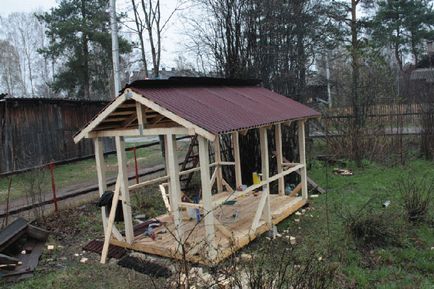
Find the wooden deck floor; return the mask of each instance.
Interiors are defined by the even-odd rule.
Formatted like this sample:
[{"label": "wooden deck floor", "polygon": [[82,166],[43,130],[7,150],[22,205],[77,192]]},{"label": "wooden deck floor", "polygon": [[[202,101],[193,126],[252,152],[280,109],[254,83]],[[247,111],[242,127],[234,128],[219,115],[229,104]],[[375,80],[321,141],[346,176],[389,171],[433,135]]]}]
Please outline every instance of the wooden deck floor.
[{"label": "wooden deck floor", "polygon": [[[187,212],[183,212],[184,219],[182,228],[183,228],[185,240],[186,259],[192,262],[204,264],[218,263],[249,243],[259,235],[270,229],[262,219],[255,235],[250,230],[251,225],[260,199],[261,192],[257,193],[252,193],[242,198],[238,198],[236,203],[232,205],[224,205],[216,209],[214,213],[216,223],[220,225],[215,227],[216,239],[213,245],[217,251],[217,258],[211,262],[204,255],[206,251],[204,221],[198,223],[194,220],[187,217]],[[157,218],[165,224],[156,230],[156,241],[142,234],[135,237],[134,243],[130,244],[113,239],[112,238],[111,243],[138,251],[177,259],[181,258],[179,245],[174,236],[175,228],[172,217],[168,215],[162,215]],[[280,196],[275,194],[271,194],[271,204],[272,220],[273,224],[279,223],[304,205],[307,201],[299,197]],[[214,200],[219,199],[228,195],[228,193],[221,193],[213,196]]]}]

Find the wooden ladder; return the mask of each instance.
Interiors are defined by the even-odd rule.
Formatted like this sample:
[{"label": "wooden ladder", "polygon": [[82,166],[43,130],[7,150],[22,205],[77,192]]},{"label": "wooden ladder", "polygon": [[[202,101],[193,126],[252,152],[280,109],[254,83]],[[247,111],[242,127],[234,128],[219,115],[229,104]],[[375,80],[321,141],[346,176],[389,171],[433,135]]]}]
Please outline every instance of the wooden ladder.
[{"label": "wooden ladder", "polygon": [[[197,137],[198,136],[193,136],[192,135],[190,144],[187,153],[183,162],[181,166],[181,170],[180,171],[188,170],[189,169],[196,168],[199,162],[198,142]],[[190,172],[192,173],[186,174],[181,176],[180,179],[182,190],[186,190],[188,188],[192,178],[194,172]]]}]

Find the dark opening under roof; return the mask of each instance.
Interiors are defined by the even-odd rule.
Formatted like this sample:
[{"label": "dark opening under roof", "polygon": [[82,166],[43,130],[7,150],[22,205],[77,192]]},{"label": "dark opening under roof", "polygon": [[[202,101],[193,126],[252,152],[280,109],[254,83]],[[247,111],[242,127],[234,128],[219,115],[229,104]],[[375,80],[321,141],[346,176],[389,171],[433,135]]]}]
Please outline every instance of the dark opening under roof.
[{"label": "dark opening under roof", "polygon": [[168,79],[159,79],[141,80],[137,80],[131,83],[126,85],[122,92],[127,88],[143,88],[141,89],[150,88],[158,88],[181,87],[193,87],[216,86],[258,86],[262,81],[255,79],[231,79],[223,78],[201,77],[171,77]]}]

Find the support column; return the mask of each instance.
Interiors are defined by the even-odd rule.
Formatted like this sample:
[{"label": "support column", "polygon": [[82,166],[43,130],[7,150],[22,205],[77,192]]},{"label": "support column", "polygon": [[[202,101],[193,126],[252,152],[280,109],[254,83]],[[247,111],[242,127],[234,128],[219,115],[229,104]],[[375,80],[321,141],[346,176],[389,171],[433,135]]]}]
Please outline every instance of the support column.
[{"label": "support column", "polygon": [[303,120],[299,120],[298,123],[298,134],[299,146],[300,164],[303,164],[303,168],[300,169],[301,182],[302,186],[302,195],[303,199],[308,199],[308,195],[307,176],[306,165],[305,144],[305,121]]},{"label": "support column", "polygon": [[208,247],[208,257],[213,260],[216,256],[216,251],[214,245],[215,234],[214,223],[213,203],[212,199],[209,166],[209,155],[208,142],[203,136],[198,136],[199,150],[200,169],[201,175],[202,197],[203,204],[204,208],[204,219],[205,225],[206,239]]},{"label": "support column", "polygon": [[[104,158],[103,150],[103,146],[102,139],[100,138],[95,138],[94,141],[94,148],[95,154],[96,168],[98,180],[99,196],[101,197],[103,193],[107,190],[106,175],[106,166]],[[105,207],[101,207],[101,212],[104,231],[104,235],[106,234],[107,228],[107,218],[106,209]]]},{"label": "support column", "polygon": [[237,132],[233,132],[232,135],[233,152],[235,165],[234,167],[235,169],[236,189],[240,187],[242,184],[241,162],[240,158],[239,143],[239,133]]},{"label": "support column", "polygon": [[215,159],[216,165],[216,169],[217,171],[216,176],[217,192],[222,192],[223,190],[223,178],[221,162],[221,153],[220,138],[217,134],[215,141],[214,142]]},{"label": "support column", "polygon": [[[267,129],[265,128],[259,128],[260,136],[261,155],[262,177],[263,180],[267,180],[269,177],[269,167],[268,146]],[[270,229],[272,225],[270,205],[270,185],[268,182],[267,184],[263,186],[263,193],[268,195],[267,196],[267,197],[264,209],[265,211],[265,218],[267,223],[270,227]]]},{"label": "support column", "polygon": [[115,138],[117,154],[118,167],[118,171],[120,182],[120,188],[122,204],[124,220],[125,228],[125,234],[126,240],[130,245],[134,239],[132,218],[131,205],[129,191],[129,187],[127,169],[127,161],[126,157],[124,137],[120,136],[116,136]]},{"label": "support column", "polygon": [[[275,139],[276,153],[277,169],[277,173],[281,173],[283,171],[283,167],[282,165],[283,161],[282,142],[281,124],[276,124],[275,127]],[[278,191],[279,195],[284,195],[285,193],[285,188],[284,177],[282,177],[278,179]]]},{"label": "support column", "polygon": [[172,211],[174,220],[175,228],[175,235],[180,246],[184,242],[183,238],[182,217],[179,207],[179,203],[181,200],[181,194],[179,174],[179,167],[177,158],[176,147],[176,135],[164,135],[165,144],[166,148],[166,161],[169,178],[169,186],[170,192],[169,196],[170,200],[170,204]]}]

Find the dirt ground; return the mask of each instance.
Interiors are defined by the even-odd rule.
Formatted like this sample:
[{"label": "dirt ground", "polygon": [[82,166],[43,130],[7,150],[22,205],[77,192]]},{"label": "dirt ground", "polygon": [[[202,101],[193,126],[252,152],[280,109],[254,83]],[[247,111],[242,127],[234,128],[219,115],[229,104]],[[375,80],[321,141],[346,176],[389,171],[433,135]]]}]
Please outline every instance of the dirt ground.
[{"label": "dirt ground", "polygon": [[[0,288],[117,288],[144,288],[142,284],[151,284],[150,277],[122,267],[118,266],[115,259],[110,260],[109,264],[103,265],[99,263],[100,255],[91,252],[83,251],[82,247],[92,240],[97,238],[102,239],[103,235],[99,209],[93,202],[79,207],[61,210],[59,214],[54,214],[35,222],[35,224],[50,231],[50,236],[33,277],[17,283],[0,283]],[[54,249],[50,250],[46,249],[48,245],[54,245]],[[80,262],[83,258],[87,258],[85,263]]]}]

